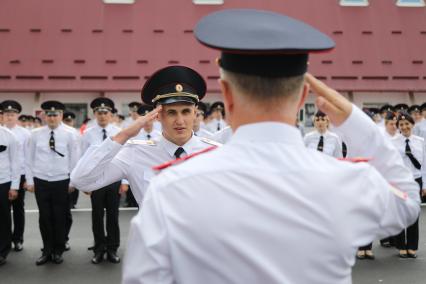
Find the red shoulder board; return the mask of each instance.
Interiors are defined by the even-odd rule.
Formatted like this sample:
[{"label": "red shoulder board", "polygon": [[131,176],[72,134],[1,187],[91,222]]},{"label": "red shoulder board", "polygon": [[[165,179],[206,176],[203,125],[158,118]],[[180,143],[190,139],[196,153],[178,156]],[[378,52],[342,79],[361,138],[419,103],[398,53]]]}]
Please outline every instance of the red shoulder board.
[{"label": "red shoulder board", "polygon": [[368,162],[372,160],[372,158],[364,157],[355,157],[351,158],[338,158],[338,160],[343,161],[348,161],[353,163]]},{"label": "red shoulder board", "polygon": [[204,153],[209,152],[217,148],[219,146],[211,146],[213,147],[209,147],[202,150],[194,153],[190,155],[184,157],[169,161],[165,163],[152,167],[153,170],[158,171],[165,169],[171,166],[175,165],[179,163],[187,160]]}]

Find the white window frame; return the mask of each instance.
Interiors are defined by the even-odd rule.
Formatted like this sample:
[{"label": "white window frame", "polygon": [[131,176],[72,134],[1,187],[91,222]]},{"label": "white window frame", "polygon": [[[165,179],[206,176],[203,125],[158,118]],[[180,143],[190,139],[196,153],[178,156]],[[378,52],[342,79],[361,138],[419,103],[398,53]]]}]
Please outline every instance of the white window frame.
[{"label": "white window frame", "polygon": [[193,0],[193,4],[200,5],[220,5],[224,4],[224,0]]},{"label": "white window frame", "polygon": [[369,1],[367,0],[360,0],[357,2],[352,1],[348,0],[340,0],[340,5],[343,6],[361,7],[369,6]]},{"label": "white window frame", "polygon": [[417,3],[409,3],[399,0],[397,0],[397,1],[396,5],[400,7],[425,7],[426,5],[424,1],[425,0],[417,0]]},{"label": "white window frame", "polygon": [[135,0],[102,0],[104,4],[134,4],[135,2]]}]

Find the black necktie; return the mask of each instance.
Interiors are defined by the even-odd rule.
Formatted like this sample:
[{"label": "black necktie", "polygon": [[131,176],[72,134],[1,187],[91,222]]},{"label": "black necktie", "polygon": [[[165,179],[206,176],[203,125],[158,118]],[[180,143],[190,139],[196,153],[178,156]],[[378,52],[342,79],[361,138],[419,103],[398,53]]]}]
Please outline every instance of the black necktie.
[{"label": "black necktie", "polygon": [[220,131],[221,129],[220,121],[219,120],[217,127],[217,131]]},{"label": "black necktie", "polygon": [[2,152],[6,150],[7,148],[8,147],[4,145],[0,145],[0,152]]},{"label": "black necktie", "polygon": [[151,139],[151,135],[149,134],[147,134],[147,139],[150,140]]},{"label": "black necktie", "polygon": [[51,135],[49,141],[49,145],[50,149],[59,155],[59,156],[63,157],[65,156],[61,153],[57,151],[56,152],[55,145],[54,133],[55,132],[51,131]]},{"label": "black necktie", "polygon": [[183,148],[181,147],[180,147],[175,151],[174,155],[177,159],[181,157],[181,155],[185,152]]},{"label": "black necktie", "polygon": [[419,162],[414,156],[411,151],[411,149],[409,145],[409,139],[406,139],[405,142],[406,142],[405,153],[408,157],[415,168],[419,170],[421,168],[421,164]]},{"label": "black necktie", "polygon": [[106,129],[102,129],[103,135],[102,139],[105,140],[107,138]]},{"label": "black necktie", "polygon": [[317,146],[317,150],[321,152],[323,152],[324,144],[324,138],[321,134],[319,142]]}]

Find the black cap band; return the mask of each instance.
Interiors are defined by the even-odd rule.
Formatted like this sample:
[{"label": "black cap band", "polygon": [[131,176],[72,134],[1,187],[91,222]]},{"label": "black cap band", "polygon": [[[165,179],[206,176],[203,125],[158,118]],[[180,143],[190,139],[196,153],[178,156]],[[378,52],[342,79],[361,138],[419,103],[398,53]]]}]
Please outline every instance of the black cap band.
[{"label": "black cap band", "polygon": [[222,52],[219,62],[220,67],[226,70],[237,73],[265,77],[288,77],[301,76],[307,72],[308,62],[308,54],[296,54],[292,55],[272,54],[263,54],[259,55],[247,54],[239,54]]}]

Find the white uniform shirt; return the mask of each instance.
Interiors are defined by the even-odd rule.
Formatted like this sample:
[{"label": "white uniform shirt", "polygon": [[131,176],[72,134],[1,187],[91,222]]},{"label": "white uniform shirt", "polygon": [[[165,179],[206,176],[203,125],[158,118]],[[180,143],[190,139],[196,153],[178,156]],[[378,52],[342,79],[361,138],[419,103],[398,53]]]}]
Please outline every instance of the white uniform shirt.
[{"label": "white uniform shirt", "polygon": [[0,184],[12,182],[11,189],[15,190],[19,189],[20,177],[20,170],[22,161],[20,159],[19,153],[20,149],[19,142],[17,138],[11,131],[4,127],[0,125],[0,146],[2,150],[0,153]]},{"label": "white uniform shirt", "polygon": [[[134,195],[136,201],[141,204],[143,197],[151,179],[155,174],[152,168],[165,162],[175,159],[174,154],[179,146],[175,145],[162,136],[152,142],[148,142],[143,140],[130,140],[124,146],[108,138],[100,146],[91,146],[78,163],[71,175],[71,181],[79,190],[86,191],[93,191],[100,188],[122,179],[127,179]],[[186,151],[182,156],[191,154],[212,146],[211,144],[199,137],[194,136],[186,143],[181,147]]]},{"label": "white uniform shirt", "polygon": [[[373,122],[354,106],[354,110],[348,120],[339,128],[349,135],[348,146],[357,154],[364,152],[375,156],[374,165],[394,184],[408,193],[409,199],[400,198],[392,191],[389,183],[368,163],[355,164],[338,160],[306,148],[298,128],[284,124],[269,122],[246,125],[237,129],[231,141],[222,147],[166,170],[152,180],[141,210],[132,221],[123,274],[123,284],[148,283],[166,284],[177,283],[193,284],[228,283],[291,283],[304,284],[321,283],[346,284],[351,283],[351,269],[354,264],[357,248],[371,242],[379,236],[395,235],[403,228],[415,221],[420,211],[418,187],[395,148],[372,126]],[[363,144],[368,141],[368,150]]]},{"label": "white uniform shirt", "polygon": [[[84,154],[90,146],[94,145],[98,145],[102,144],[103,140],[103,128],[101,127],[96,123],[94,126],[86,130],[84,134],[81,139],[81,154],[84,155]],[[108,124],[105,128],[107,137],[111,137],[115,135],[122,130],[118,127],[112,124]]]},{"label": "white uniform shirt", "polygon": [[410,169],[412,173],[414,178],[418,178],[422,177],[422,180],[426,181],[426,149],[424,139],[418,136],[412,135],[409,138],[408,136],[410,149],[413,155],[421,165],[421,169],[420,170],[415,167],[409,158],[405,153],[406,143],[406,136],[400,135],[392,139],[392,141],[399,152],[403,160],[405,165]]},{"label": "white uniform shirt", "polygon": [[232,129],[229,125],[221,130],[215,133],[214,134],[212,139],[220,143],[224,144],[228,143],[231,140],[233,133]]},{"label": "white uniform shirt", "polygon": [[28,186],[34,184],[33,177],[48,181],[57,181],[64,180],[69,178],[70,173],[76,164],[80,155],[79,150],[78,138],[74,131],[73,131],[61,124],[54,130],[55,147],[56,151],[64,155],[63,157],[51,150],[49,146],[49,142],[51,135],[51,130],[47,125],[33,130],[27,146],[28,155],[26,163],[26,177]]},{"label": "white uniform shirt", "polygon": [[16,158],[17,159],[20,166],[19,173],[20,175],[24,175],[25,173],[26,147],[24,146],[27,145],[28,141],[29,138],[30,140],[31,132],[27,129],[18,125],[15,126],[15,127],[8,129],[15,135],[18,140],[19,145],[19,149]]},{"label": "white uniform shirt", "polygon": [[200,127],[198,131],[194,132],[195,135],[199,137],[205,137],[203,138],[213,139],[214,134],[211,132],[207,130]]},{"label": "white uniform shirt", "polygon": [[426,121],[424,118],[423,120],[415,124],[414,128],[413,129],[413,134],[417,136],[419,136],[425,139],[426,139]]},{"label": "white uniform shirt", "polygon": [[132,139],[139,140],[153,140],[158,138],[162,136],[161,132],[154,129],[149,133],[147,133],[144,129],[140,129],[142,130],[138,133],[139,134]]},{"label": "white uniform shirt", "polygon": [[342,158],[342,143],[338,135],[327,130],[324,134],[320,134],[317,130],[315,130],[305,135],[304,142],[307,148],[313,149],[317,150],[317,147],[321,136],[323,136],[323,153],[338,158]]},{"label": "white uniform shirt", "polygon": [[214,119],[207,123],[206,125],[206,129],[213,133],[214,133],[223,129],[227,126],[227,123],[222,119],[220,120]]}]

